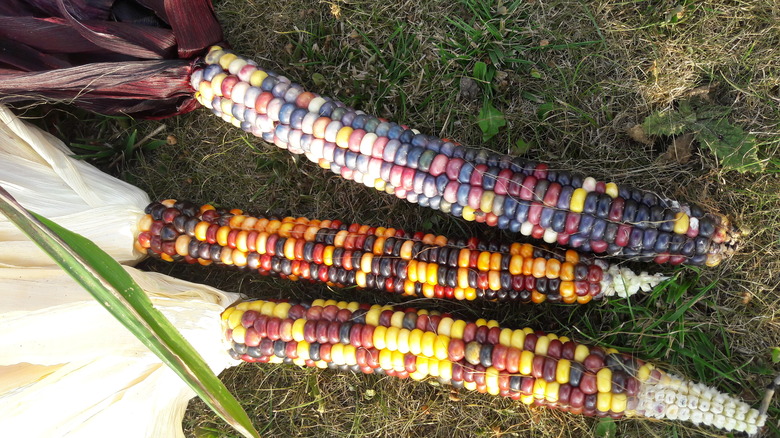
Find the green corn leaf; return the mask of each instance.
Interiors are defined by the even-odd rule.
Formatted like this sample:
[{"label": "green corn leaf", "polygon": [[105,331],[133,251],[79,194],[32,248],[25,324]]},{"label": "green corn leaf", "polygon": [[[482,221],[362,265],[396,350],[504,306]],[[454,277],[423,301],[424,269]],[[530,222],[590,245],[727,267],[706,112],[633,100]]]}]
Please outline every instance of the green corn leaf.
[{"label": "green corn leaf", "polygon": [[499,133],[500,128],[506,125],[506,121],[502,112],[495,108],[490,101],[485,101],[481,110],[478,116],[478,124],[483,133],[483,141],[487,141]]},{"label": "green corn leaf", "polygon": [[37,217],[26,210],[4,189],[0,186],[0,211],[27,235],[62,268],[97,299],[103,306],[176,373],[222,418],[245,437],[259,437],[246,413],[197,352],[165,317],[153,305],[143,290],[116,261],[86,238],[67,230],[43,217]]}]

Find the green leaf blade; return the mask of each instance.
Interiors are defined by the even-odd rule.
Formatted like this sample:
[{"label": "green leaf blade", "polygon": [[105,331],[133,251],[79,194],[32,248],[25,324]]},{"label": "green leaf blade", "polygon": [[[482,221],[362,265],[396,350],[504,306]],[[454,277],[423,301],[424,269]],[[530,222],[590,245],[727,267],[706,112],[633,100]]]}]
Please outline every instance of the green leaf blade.
[{"label": "green leaf blade", "polygon": [[4,214],[73,278],[96,298],[98,302],[102,305],[178,375],[225,421],[246,437],[259,437],[248,416],[239,403],[215,375],[206,362],[159,310],[155,309],[143,290],[118,263],[91,241],[44,218],[37,219],[14,200],[9,193],[0,186],[0,211]]}]

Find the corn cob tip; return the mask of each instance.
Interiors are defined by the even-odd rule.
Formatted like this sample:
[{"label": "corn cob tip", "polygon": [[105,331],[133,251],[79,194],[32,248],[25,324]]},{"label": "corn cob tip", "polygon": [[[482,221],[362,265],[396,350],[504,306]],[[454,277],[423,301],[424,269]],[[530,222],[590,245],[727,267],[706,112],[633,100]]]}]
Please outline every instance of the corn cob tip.
[{"label": "corn cob tip", "polygon": [[606,270],[602,284],[602,290],[604,295],[608,297],[615,296],[623,298],[630,297],[640,292],[649,292],[656,286],[663,281],[670,278],[660,273],[650,274],[644,271],[638,274],[628,268],[615,265],[610,265]]},{"label": "corn cob tip", "polygon": [[651,378],[644,382],[634,407],[635,415],[658,419],[688,421],[698,426],[702,425],[711,426],[721,429],[746,433],[754,436],[766,421],[766,415],[755,409],[751,408],[748,404],[705,385],[688,381],[672,374],[663,374],[659,380]]}]

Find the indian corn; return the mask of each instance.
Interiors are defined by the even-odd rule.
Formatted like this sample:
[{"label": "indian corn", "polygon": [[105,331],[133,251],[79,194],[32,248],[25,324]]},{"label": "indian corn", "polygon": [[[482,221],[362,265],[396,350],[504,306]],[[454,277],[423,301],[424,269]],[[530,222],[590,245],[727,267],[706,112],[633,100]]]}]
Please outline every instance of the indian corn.
[{"label": "indian corn", "polygon": [[383,374],[417,380],[434,377],[455,387],[508,397],[525,403],[544,406],[583,415],[616,418],[636,416],[683,421],[753,434],[765,423],[767,417],[743,402],[704,385],[691,382],[657,368],[652,364],[614,350],[581,344],[568,338],[527,328],[514,330],[500,327],[496,321],[468,322],[435,312],[321,299],[308,303],[261,301],[244,302],[229,308],[222,315],[223,327],[232,357],[249,362],[282,363]]},{"label": "indian corn", "polygon": [[199,102],[227,121],[292,153],[301,154],[336,174],[418,204],[536,238],[589,252],[660,263],[703,265],[717,265],[733,248],[736,238],[725,216],[624,186],[550,168],[545,164],[465,147],[451,141],[422,134],[415,130],[347,107],[341,102],[306,91],[285,77],[259,67],[252,61],[215,46],[192,71],[191,82]]},{"label": "indian corn", "polygon": [[342,286],[355,286],[415,296],[473,300],[479,298],[504,301],[584,303],[607,296],[629,296],[641,290],[647,291],[665,278],[659,274],[633,273],[630,269],[608,264],[591,256],[582,256],[573,250],[547,249],[519,243],[507,244],[485,243],[477,239],[455,240],[431,234],[409,233],[391,228],[289,217],[281,218],[248,216],[240,210],[217,210],[212,206],[167,200],[160,203],[152,203],[146,209],[147,214],[140,220],[136,249],[158,258],[207,265],[213,263],[257,271],[262,275],[276,275],[295,280],[304,279]]}]

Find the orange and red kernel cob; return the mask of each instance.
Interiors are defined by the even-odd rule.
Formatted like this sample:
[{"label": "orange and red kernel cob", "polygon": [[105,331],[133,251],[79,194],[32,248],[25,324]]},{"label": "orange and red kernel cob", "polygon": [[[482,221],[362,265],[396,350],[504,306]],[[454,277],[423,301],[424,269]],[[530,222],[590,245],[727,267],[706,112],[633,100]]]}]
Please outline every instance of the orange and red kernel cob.
[{"label": "orange and red kernel cob", "polygon": [[295,280],[304,279],[338,285],[384,290],[407,295],[466,300],[480,298],[538,303],[546,301],[584,304],[591,300],[613,295],[628,296],[640,290],[648,290],[664,278],[660,275],[639,274],[569,250],[539,248],[528,244],[498,244],[481,242],[475,238],[458,241],[430,234],[409,233],[391,228],[289,217],[280,219],[248,216],[239,210],[217,210],[209,205],[199,206],[186,202],[167,201],[149,204],[139,226],[137,249],[164,260],[206,264],[214,263],[258,271],[262,275],[278,275]]}]

